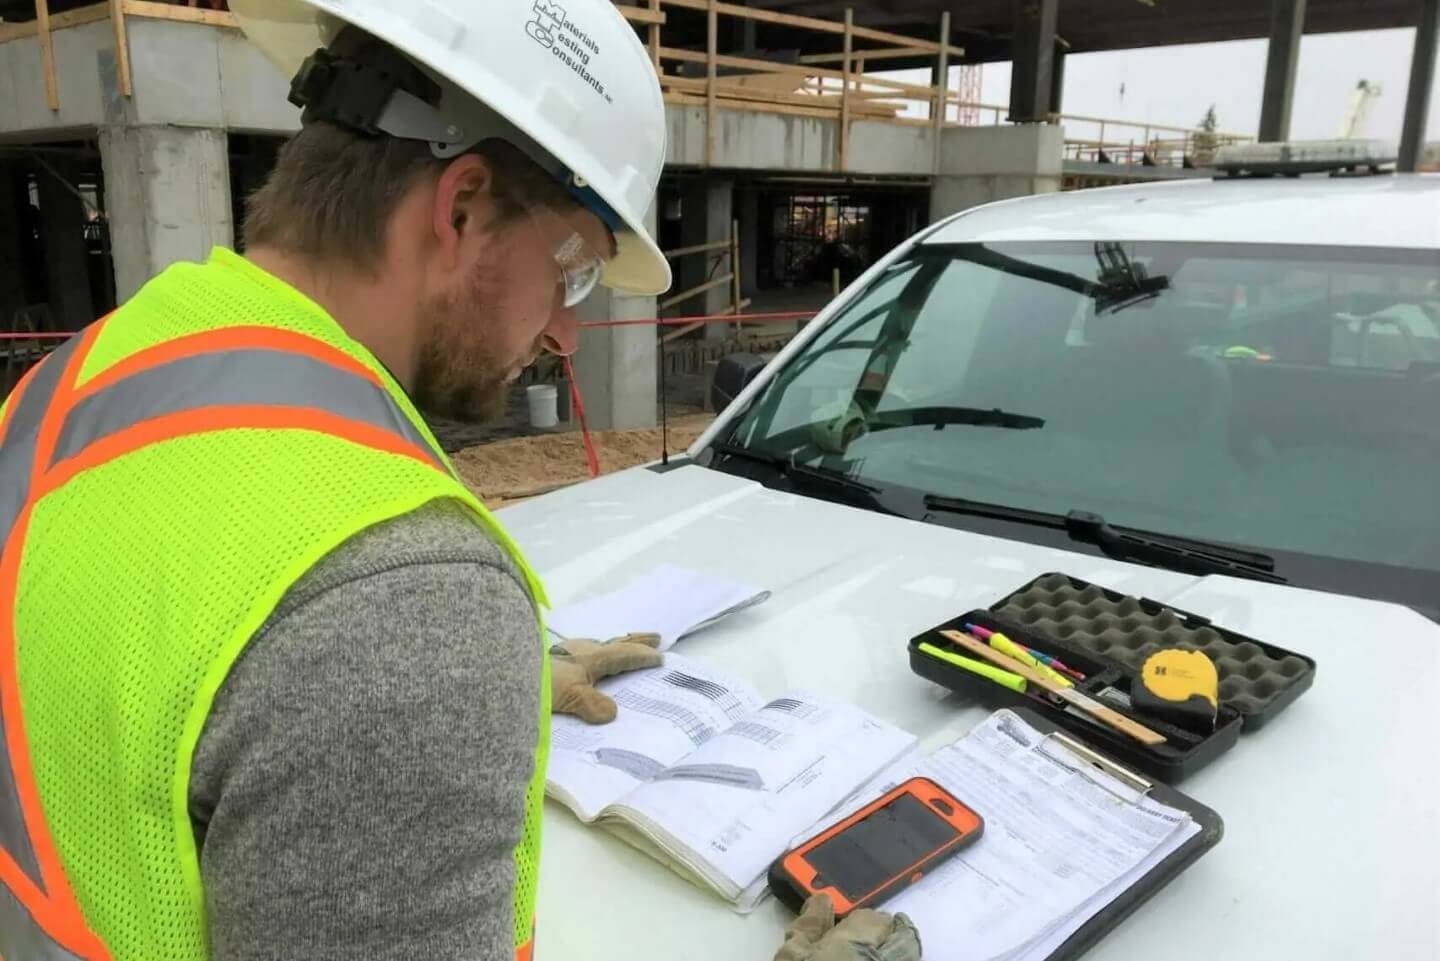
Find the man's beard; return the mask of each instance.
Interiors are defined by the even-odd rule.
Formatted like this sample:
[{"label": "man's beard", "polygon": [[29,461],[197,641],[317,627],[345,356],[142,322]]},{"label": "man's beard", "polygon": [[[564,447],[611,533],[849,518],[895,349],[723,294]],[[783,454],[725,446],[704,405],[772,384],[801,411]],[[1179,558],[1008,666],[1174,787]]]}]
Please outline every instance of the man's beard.
[{"label": "man's beard", "polygon": [[483,335],[483,326],[498,320],[484,295],[486,280],[478,270],[462,298],[438,298],[422,310],[422,335],[414,387],[414,401],[421,410],[440,417],[469,423],[493,422],[506,412],[510,391],[507,379],[511,366],[495,354],[493,342]]}]

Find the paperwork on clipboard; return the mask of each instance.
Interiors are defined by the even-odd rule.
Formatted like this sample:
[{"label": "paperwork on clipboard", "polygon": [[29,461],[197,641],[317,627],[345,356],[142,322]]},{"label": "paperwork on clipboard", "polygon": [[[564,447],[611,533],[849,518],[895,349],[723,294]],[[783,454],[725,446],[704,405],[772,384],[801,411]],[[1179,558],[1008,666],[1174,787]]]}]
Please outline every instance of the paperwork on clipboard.
[{"label": "paperwork on clipboard", "polygon": [[1050,956],[1072,934],[1201,830],[1187,812],[1158,802],[1139,787],[1092,767],[1051,735],[1044,735],[1011,711],[1001,710],[960,740],[928,756],[903,760],[878,777],[866,791],[826,823],[834,823],[885,791],[914,776],[932,777],[986,820],[983,838],[881,908],[908,914],[920,933],[927,955],[952,961],[1039,961]]},{"label": "paperwork on clipboard", "polygon": [[590,638],[601,640],[630,633],[653,632],[661,636],[660,650],[667,650],[679,639],[730,615],[761,603],[769,598],[770,592],[739,582],[666,563],[648,571],[616,590],[557,608],[547,615],[546,622],[551,633],[563,639]]}]

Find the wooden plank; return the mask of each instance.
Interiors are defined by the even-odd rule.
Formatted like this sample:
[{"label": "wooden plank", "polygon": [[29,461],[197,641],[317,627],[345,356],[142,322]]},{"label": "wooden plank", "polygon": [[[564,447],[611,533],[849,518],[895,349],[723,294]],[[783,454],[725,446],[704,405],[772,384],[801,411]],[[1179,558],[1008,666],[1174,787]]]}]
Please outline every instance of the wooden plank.
[{"label": "wooden plank", "polygon": [[122,0],[125,14],[144,18],[203,24],[212,26],[239,29],[239,22],[231,12],[175,5],[147,0]]},{"label": "wooden plank", "polygon": [[[752,70],[758,73],[785,73],[803,77],[822,77],[840,80],[844,78],[844,74],[838,70],[819,67],[780,63],[771,61],[728,55],[716,55],[715,65]],[[864,83],[869,86],[915,94],[915,99],[929,99],[936,96],[936,88],[901,82],[879,77],[866,77]],[[707,54],[671,47],[661,47],[661,59],[700,63],[708,62]]]},{"label": "wooden plank", "polygon": [[733,275],[728,273],[673,296],[659,303],[659,309],[665,309],[692,298],[717,287],[730,283]]},{"label": "wooden plank", "polygon": [[707,74],[706,97],[706,128],[705,167],[713,166],[715,156],[717,135],[716,124],[716,95],[718,36],[718,0],[708,0],[707,27],[707,52],[706,56]]},{"label": "wooden plank", "polygon": [[729,248],[730,240],[722,240],[717,242],[684,247],[662,252],[663,256],[667,258],[676,258],[693,254]]},{"label": "wooden plank", "polygon": [[[928,55],[933,51],[913,46],[906,47],[876,48],[854,51],[855,57],[861,60],[881,60],[916,57]],[[844,53],[807,54],[798,58],[800,64],[821,64],[843,62]]]},{"label": "wooden plank", "polygon": [[933,112],[934,149],[933,168],[936,174],[940,172],[943,129],[949,102],[947,94],[949,88],[948,77],[949,62],[948,57],[948,47],[942,41],[948,41],[950,34],[950,10],[943,10],[941,18],[941,29],[940,33],[942,44],[938,59],[938,95],[934,101]]},{"label": "wooden plank", "polygon": [[[794,27],[839,35],[844,34],[844,26],[838,22],[777,12],[720,2],[718,9],[719,14],[761,22]],[[855,27],[853,36],[888,44],[920,47],[925,53],[937,53],[940,45],[934,42],[869,28]],[[708,0],[662,0],[663,4],[688,9],[704,11],[709,8]],[[953,47],[949,50],[957,55],[963,55],[963,48]]]},{"label": "wooden plank", "polygon": [[661,74],[663,70],[659,53],[661,42],[661,26],[664,22],[664,16],[660,6],[660,0],[649,0],[649,8],[651,12],[661,19],[651,22],[648,33],[648,47],[653,66],[657,74]]},{"label": "wooden plank", "polygon": [[[727,105],[732,109],[751,109],[766,113],[765,104],[786,104],[808,108],[817,115],[833,118],[838,114],[838,99],[832,95],[782,94],[765,89],[729,84],[722,81],[717,84],[717,108],[724,109]],[[852,94],[851,115],[866,117],[892,117],[904,106],[891,94],[876,94],[867,96]],[[672,90],[695,93],[701,97],[699,104],[704,104],[705,81],[700,78],[661,77],[661,85]],[[754,103],[754,108],[738,106],[736,102]]]},{"label": "wooden plank", "polygon": [[128,98],[133,96],[133,88],[129,46],[123,0],[109,0],[109,12],[113,27],[116,47],[116,65],[121,95]]},{"label": "wooden plank", "polygon": [[[812,108],[787,104],[756,101],[753,106],[748,104],[742,108],[732,103],[719,105],[718,110],[741,110],[792,116],[809,117],[834,121],[837,115],[835,109]],[[664,96],[665,102],[676,105],[705,107],[706,101],[703,97],[668,91]],[[929,123],[929,119],[920,119],[915,122],[923,125]]]},{"label": "wooden plank", "polygon": [[837,168],[842,174],[848,169],[849,151],[851,82],[850,76],[852,64],[851,59],[853,47],[853,8],[847,7],[845,11],[844,26],[842,72],[843,76],[840,109],[840,134],[838,138],[838,159]]},{"label": "wooden plank", "polygon": [[633,23],[648,24],[658,26],[666,23],[666,15],[659,10],[657,3],[651,2],[649,8],[640,7],[623,4],[614,4],[627,20]]},{"label": "wooden plank", "polygon": [[677,339],[687,334],[706,326],[707,321],[698,321],[676,329],[665,334],[660,337],[660,343],[665,344]]},{"label": "wooden plank", "polygon": [[35,0],[36,28],[40,41],[47,103],[51,111],[58,112],[60,108],[57,83],[56,68],[48,5],[48,0]]},{"label": "wooden plank", "polygon": [[17,39],[32,37],[36,34],[36,30],[34,21],[30,21],[16,24],[0,23],[0,44]]}]

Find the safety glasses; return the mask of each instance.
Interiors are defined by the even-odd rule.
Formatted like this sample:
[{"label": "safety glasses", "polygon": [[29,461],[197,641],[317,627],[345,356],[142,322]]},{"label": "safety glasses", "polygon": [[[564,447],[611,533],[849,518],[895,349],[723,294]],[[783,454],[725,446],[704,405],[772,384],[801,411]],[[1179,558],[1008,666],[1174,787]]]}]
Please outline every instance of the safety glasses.
[{"label": "safety glasses", "polygon": [[563,217],[548,208],[532,208],[528,212],[541,239],[550,249],[559,274],[557,281],[560,289],[563,307],[567,309],[577,306],[591,294],[600,281],[606,265],[606,258]]},{"label": "safety glasses", "polygon": [[573,308],[586,299],[599,283],[606,263],[603,257],[577,233],[573,234],[555,250],[554,258],[561,274],[562,298],[564,308]]}]

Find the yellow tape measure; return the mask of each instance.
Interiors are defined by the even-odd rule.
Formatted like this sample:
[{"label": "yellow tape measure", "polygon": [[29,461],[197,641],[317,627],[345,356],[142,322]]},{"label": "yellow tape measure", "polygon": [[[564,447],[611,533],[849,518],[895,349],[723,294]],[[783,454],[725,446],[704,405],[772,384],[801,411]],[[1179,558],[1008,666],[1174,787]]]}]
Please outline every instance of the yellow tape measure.
[{"label": "yellow tape measure", "polygon": [[1131,702],[1135,710],[1189,729],[1209,732],[1214,729],[1218,708],[1218,672],[1212,660],[1202,652],[1177,649],[1164,649],[1151,654],[1142,665],[1139,686],[1131,692]]}]

